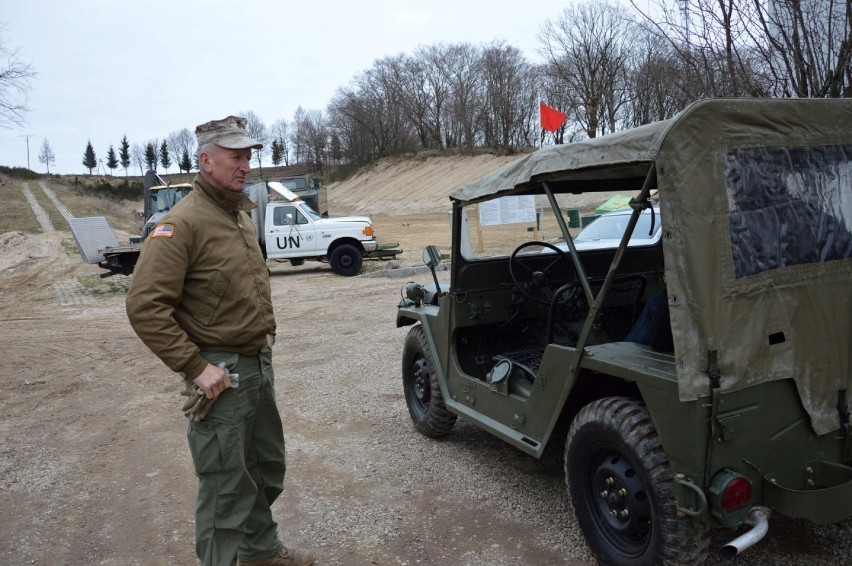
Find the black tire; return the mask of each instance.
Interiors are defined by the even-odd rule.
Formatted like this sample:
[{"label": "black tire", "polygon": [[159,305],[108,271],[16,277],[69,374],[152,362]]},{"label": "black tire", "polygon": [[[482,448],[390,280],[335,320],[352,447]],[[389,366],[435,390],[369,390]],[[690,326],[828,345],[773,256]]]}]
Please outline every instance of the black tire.
[{"label": "black tire", "polygon": [[445,406],[437,376],[433,369],[435,365],[423,328],[418,324],[410,330],[405,340],[402,359],[402,374],[404,394],[409,413],[416,429],[424,435],[437,438],[448,434],[455,424],[457,416],[449,411]]},{"label": "black tire", "polygon": [[675,485],[669,461],[663,450],[647,409],[641,401],[620,397],[611,397],[595,401],[584,407],[576,416],[566,439],[564,468],[568,490],[576,518],[588,545],[601,563],[616,566],[663,565],[670,566],[699,564],[704,562],[709,548],[709,528],[697,520],[685,516],[680,518],[676,509]]},{"label": "black tire", "polygon": [[363,260],[363,254],[358,248],[350,244],[342,244],[333,249],[329,257],[329,260],[332,270],[339,275],[348,276],[354,276],[360,271]]},{"label": "black tire", "polygon": [[300,266],[304,264],[306,259],[302,258],[293,258],[289,260],[292,266]]}]

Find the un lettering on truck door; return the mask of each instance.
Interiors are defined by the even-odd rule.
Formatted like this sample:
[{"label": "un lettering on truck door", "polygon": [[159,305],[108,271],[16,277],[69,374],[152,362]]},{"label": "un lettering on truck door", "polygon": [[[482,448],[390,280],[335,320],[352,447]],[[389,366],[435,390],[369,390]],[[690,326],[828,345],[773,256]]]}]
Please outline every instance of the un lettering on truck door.
[{"label": "un lettering on truck door", "polygon": [[272,223],[267,244],[267,253],[269,258],[282,257],[288,257],[292,255],[301,255],[314,251],[316,246],[314,234],[315,230],[312,221],[302,213],[297,206],[291,205],[276,206],[272,215]]}]

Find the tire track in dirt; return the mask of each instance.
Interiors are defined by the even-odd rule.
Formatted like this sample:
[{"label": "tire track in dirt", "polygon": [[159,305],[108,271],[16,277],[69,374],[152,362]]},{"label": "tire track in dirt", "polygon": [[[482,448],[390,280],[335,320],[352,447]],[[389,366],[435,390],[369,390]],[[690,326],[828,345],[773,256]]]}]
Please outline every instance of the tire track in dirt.
[{"label": "tire track in dirt", "polygon": [[63,204],[52,190],[48,188],[45,182],[39,181],[42,190],[54,204],[59,211],[65,219],[67,221],[74,217],[68,208]]},{"label": "tire track in dirt", "polygon": [[53,232],[54,228],[47,213],[37,201],[30,188],[28,183],[23,183],[22,190],[25,197],[33,211],[44,232],[47,233]]}]

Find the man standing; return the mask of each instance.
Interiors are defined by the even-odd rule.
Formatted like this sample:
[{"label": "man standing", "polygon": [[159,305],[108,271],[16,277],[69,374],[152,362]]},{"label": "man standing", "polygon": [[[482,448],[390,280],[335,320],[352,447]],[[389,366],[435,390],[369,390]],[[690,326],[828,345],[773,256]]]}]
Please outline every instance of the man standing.
[{"label": "man standing", "polygon": [[[246,134],[245,119],[231,116],[197,126],[199,174],[193,182],[193,189],[152,231],[139,258],[127,297],[126,309],[132,326],[144,343],[172,370],[183,374],[188,395],[200,402],[189,416],[188,440],[199,484],[196,511],[196,552],[203,565],[232,566],[238,556],[240,565],[308,566],[314,562],[310,552],[285,547],[279,539],[270,506],[283,491],[285,460],[283,430],[275,399],[271,353],[276,327],[271,300],[270,281],[251,218],[244,212],[255,206],[243,193],[252,150],[263,145]],[[232,387],[229,374],[238,374],[238,387]]]}]

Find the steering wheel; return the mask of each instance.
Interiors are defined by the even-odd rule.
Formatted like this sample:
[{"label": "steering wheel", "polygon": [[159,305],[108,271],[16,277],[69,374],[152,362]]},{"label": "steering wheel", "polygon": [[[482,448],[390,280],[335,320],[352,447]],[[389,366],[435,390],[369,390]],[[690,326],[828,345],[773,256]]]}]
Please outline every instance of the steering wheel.
[{"label": "steering wheel", "polygon": [[[513,282],[524,296],[541,304],[550,305],[554,296],[552,288],[561,282],[552,278],[554,267],[562,260],[570,261],[569,256],[562,250],[554,245],[539,241],[531,241],[520,245],[512,253],[509,263],[509,271]],[[552,260],[542,269],[533,269],[525,260],[534,259],[540,262],[542,257],[547,257],[545,253],[522,256],[523,260],[519,256],[524,249],[535,246],[549,249],[556,253]]]}]

